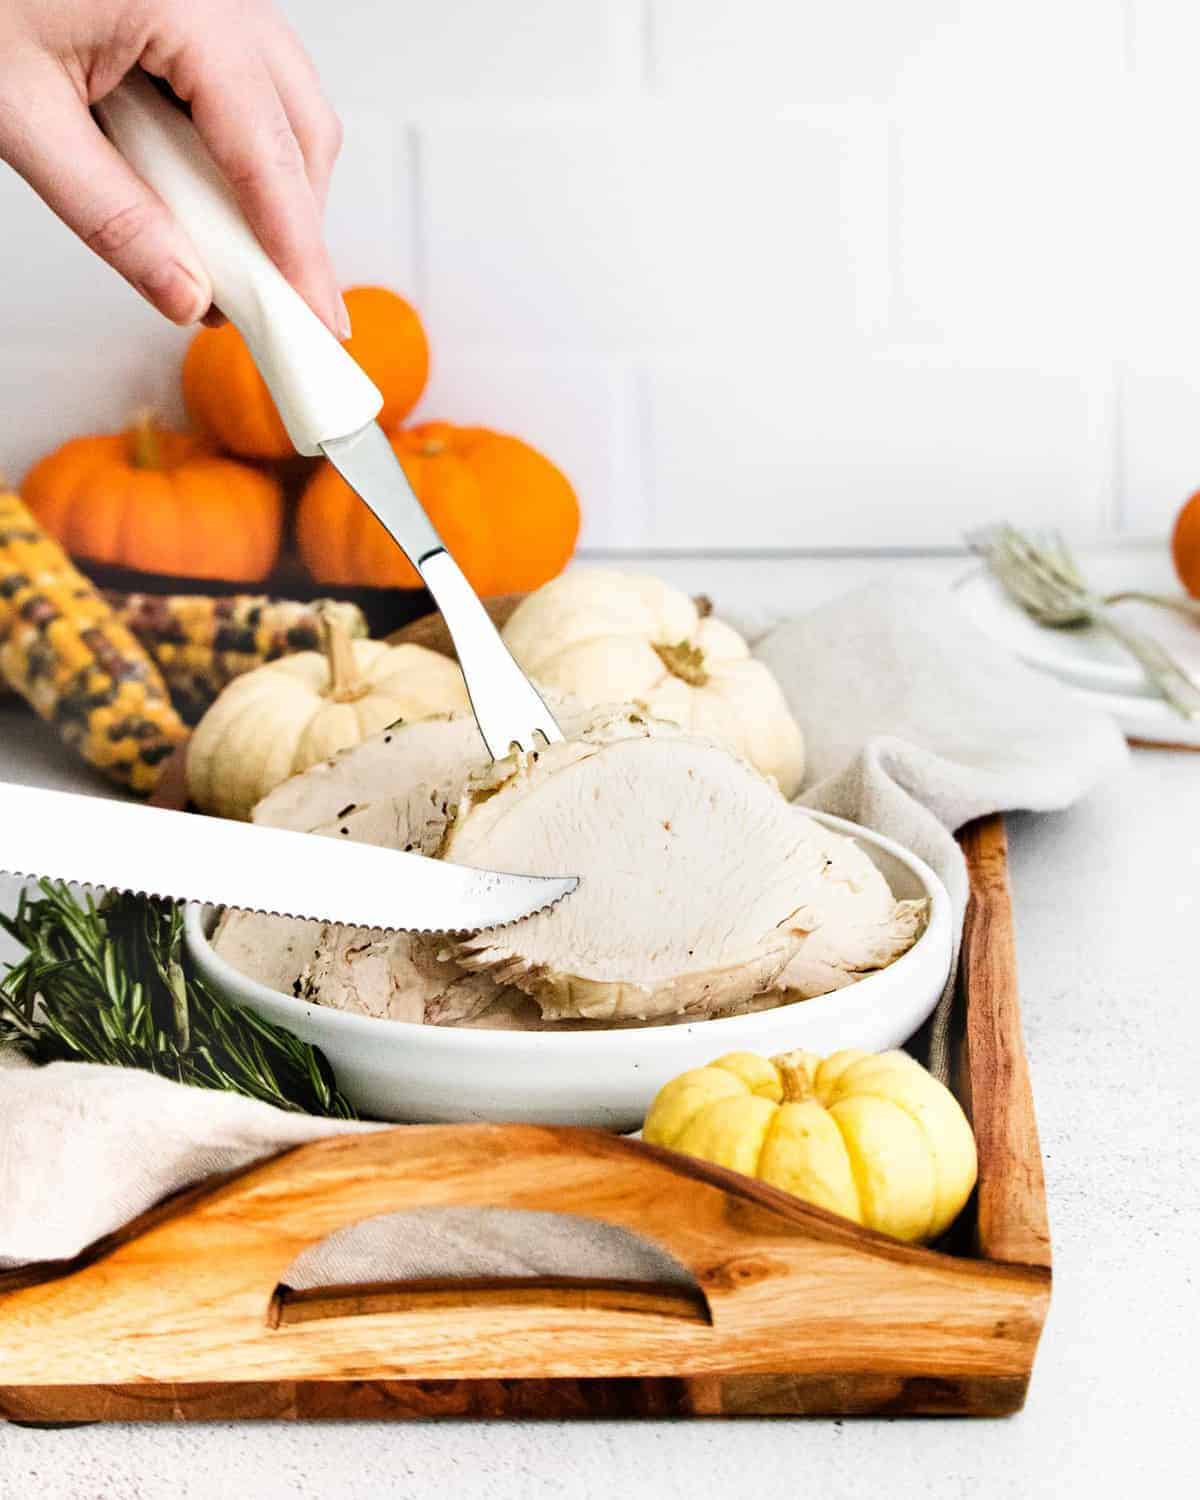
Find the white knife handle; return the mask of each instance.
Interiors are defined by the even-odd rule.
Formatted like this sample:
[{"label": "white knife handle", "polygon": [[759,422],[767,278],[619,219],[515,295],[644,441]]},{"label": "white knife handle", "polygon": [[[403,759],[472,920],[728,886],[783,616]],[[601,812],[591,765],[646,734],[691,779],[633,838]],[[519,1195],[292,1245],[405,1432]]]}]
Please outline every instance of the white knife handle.
[{"label": "white knife handle", "polygon": [[358,431],[374,419],[382,405],[382,394],[274,265],[251,230],[234,197],[188,117],[162,96],[143,73],[134,71],[95,108],[104,130],[122,155],[167,204],[196,249],[213,285],[214,303],[241,332],[269,388],[292,443],[302,455],[316,456],[322,443]]}]

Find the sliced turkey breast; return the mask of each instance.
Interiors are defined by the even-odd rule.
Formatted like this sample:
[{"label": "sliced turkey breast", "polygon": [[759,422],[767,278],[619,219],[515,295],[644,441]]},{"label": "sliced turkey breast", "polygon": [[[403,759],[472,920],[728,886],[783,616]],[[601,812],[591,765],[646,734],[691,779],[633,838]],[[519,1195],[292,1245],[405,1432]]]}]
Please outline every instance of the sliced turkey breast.
[{"label": "sliced turkey breast", "polygon": [[319,833],[524,873],[580,873],[584,884],[570,900],[513,926],[459,941],[292,922],[244,913],[227,914],[214,942],[232,964],[275,988],[357,1013],[443,1025],[526,1028],[661,1024],[749,1011],[829,992],[891,962],[916,941],[925,920],[924,902],[896,902],[881,874],[859,846],[782,801],[774,785],[723,748],[678,728],[627,710],[603,714],[570,740],[494,765],[486,762],[472,719],[424,721],[401,727],[287,783],[297,795],[264,799],[255,818],[298,828],[338,801]]},{"label": "sliced turkey breast", "polygon": [[[285,781],[255,805],[252,821],[307,832],[360,807],[412,792],[417,787],[435,788],[452,807],[457,803],[471,774],[490,761],[472,713],[461,713],[395,725]],[[596,714],[570,699],[546,695],[548,703],[568,737],[584,729]]]},{"label": "sliced turkey breast", "polygon": [[[435,944],[406,932],[383,935],[369,929],[308,922],[232,910],[225,914],[214,937],[214,947],[233,967],[271,987],[322,1004],[378,1017],[444,1024],[475,1015],[494,1001],[496,989],[487,976],[466,973],[447,955],[439,959]],[[356,807],[342,807],[340,817],[311,830],[318,835],[432,855],[443,840],[451,802],[439,792],[417,784],[399,795]],[[396,731],[399,738],[425,727],[426,720]]]},{"label": "sliced turkey breast", "polygon": [[300,975],[295,991],[301,997],[327,1006],[382,1018],[437,1025],[455,1025],[469,1022],[493,1006],[502,992],[488,974],[465,971],[437,941],[404,932],[383,936],[365,930],[327,925],[313,954]]},{"label": "sliced turkey breast", "polygon": [[794,962],[797,981],[787,989],[800,994],[806,975],[798,960],[815,932],[822,961],[830,963],[851,931],[860,955],[868,933],[879,950],[895,948],[909,924],[877,868],[857,846],[782,801],[775,787],[742,761],[712,743],[632,714],[608,719],[579,737],[496,765],[472,780],[447,831],[441,857],[461,863],[538,874],[568,871],[582,876],[580,891],[559,906],[497,931],[481,933],[457,946],[458,962],[531,994],[548,1020],[575,1017],[610,1021],[725,1012],[776,986]]},{"label": "sliced turkey breast", "polygon": [[213,949],[238,972],[270,989],[294,995],[298,977],[317,952],[326,929],[324,923],[288,917],[268,916],[256,912],[228,909],[222,914],[212,938]]}]

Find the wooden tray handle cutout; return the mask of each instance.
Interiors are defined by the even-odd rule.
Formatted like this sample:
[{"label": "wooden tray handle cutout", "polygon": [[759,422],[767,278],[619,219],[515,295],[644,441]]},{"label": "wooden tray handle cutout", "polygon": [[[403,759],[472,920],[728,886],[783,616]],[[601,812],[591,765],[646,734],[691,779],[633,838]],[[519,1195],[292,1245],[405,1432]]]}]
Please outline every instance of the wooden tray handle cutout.
[{"label": "wooden tray handle cutout", "polygon": [[[707,1300],[685,1268],[648,1240],[593,1218],[508,1209],[425,1208],[380,1216],[339,1231],[302,1253],[283,1273],[273,1295],[267,1321],[274,1329],[329,1318],[456,1308],[468,1302],[481,1316],[500,1308],[562,1308],[601,1314],[607,1310],[712,1323]],[[489,1271],[488,1262],[505,1270]],[[406,1275],[403,1267],[420,1266]]]},{"label": "wooden tray handle cutout", "polygon": [[471,1310],[479,1315],[553,1309],[597,1315],[607,1311],[678,1319],[710,1326],[711,1316],[704,1293],[680,1284],[626,1281],[613,1278],[533,1277],[437,1278],[399,1282],[350,1283],[298,1290],[281,1283],[272,1297],[267,1320],[270,1328],[284,1328],[329,1318]]},{"label": "wooden tray handle cutout", "polygon": [[[403,1127],[331,1139],[296,1149],[196,1197],[72,1273],[0,1296],[0,1386],[94,1381],[503,1378],[670,1373],[679,1370],[825,1369],[834,1332],[854,1325],[857,1368],[934,1374],[947,1363],[946,1299],[956,1306],[955,1349],[964,1369],[1016,1376],[1027,1366],[1042,1278],[1025,1268],[990,1266],[898,1244],[730,1172],[598,1131],[513,1125]],[[553,1287],[351,1288],[314,1301],[324,1315],[305,1318],[305,1299],[276,1291],[297,1256],[349,1225],[397,1211],[447,1207],[498,1208],[572,1214],[617,1226],[650,1241],[691,1273],[699,1292],[685,1304],[677,1289],[580,1286],[556,1279]]]}]

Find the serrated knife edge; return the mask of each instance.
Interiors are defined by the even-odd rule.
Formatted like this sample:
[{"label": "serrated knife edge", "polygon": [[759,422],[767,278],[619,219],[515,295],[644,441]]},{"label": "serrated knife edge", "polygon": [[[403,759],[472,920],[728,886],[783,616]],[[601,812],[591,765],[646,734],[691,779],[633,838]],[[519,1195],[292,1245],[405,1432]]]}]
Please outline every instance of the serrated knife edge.
[{"label": "serrated knife edge", "polygon": [[503,926],[548,907],[576,888],[576,878],[518,875],[474,869],[421,856],[318,835],[231,822],[111,800],[0,782],[0,868],[24,879],[55,879],[78,885],[126,891],[286,917],[372,929],[459,933]]}]

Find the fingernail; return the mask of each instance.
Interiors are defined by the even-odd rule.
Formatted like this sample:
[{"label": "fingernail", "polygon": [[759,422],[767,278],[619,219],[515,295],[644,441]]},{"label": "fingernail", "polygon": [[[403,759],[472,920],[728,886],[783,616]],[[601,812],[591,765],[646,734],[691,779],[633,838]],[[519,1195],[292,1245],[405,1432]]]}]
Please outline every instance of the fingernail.
[{"label": "fingernail", "polygon": [[347,339],[352,336],[352,328],[350,316],[345,300],[339,295],[337,301],[337,331],[340,338]]},{"label": "fingernail", "polygon": [[157,268],[137,285],[143,294],[169,319],[180,324],[196,323],[207,311],[211,302],[210,291],[179,261],[168,261]]}]

